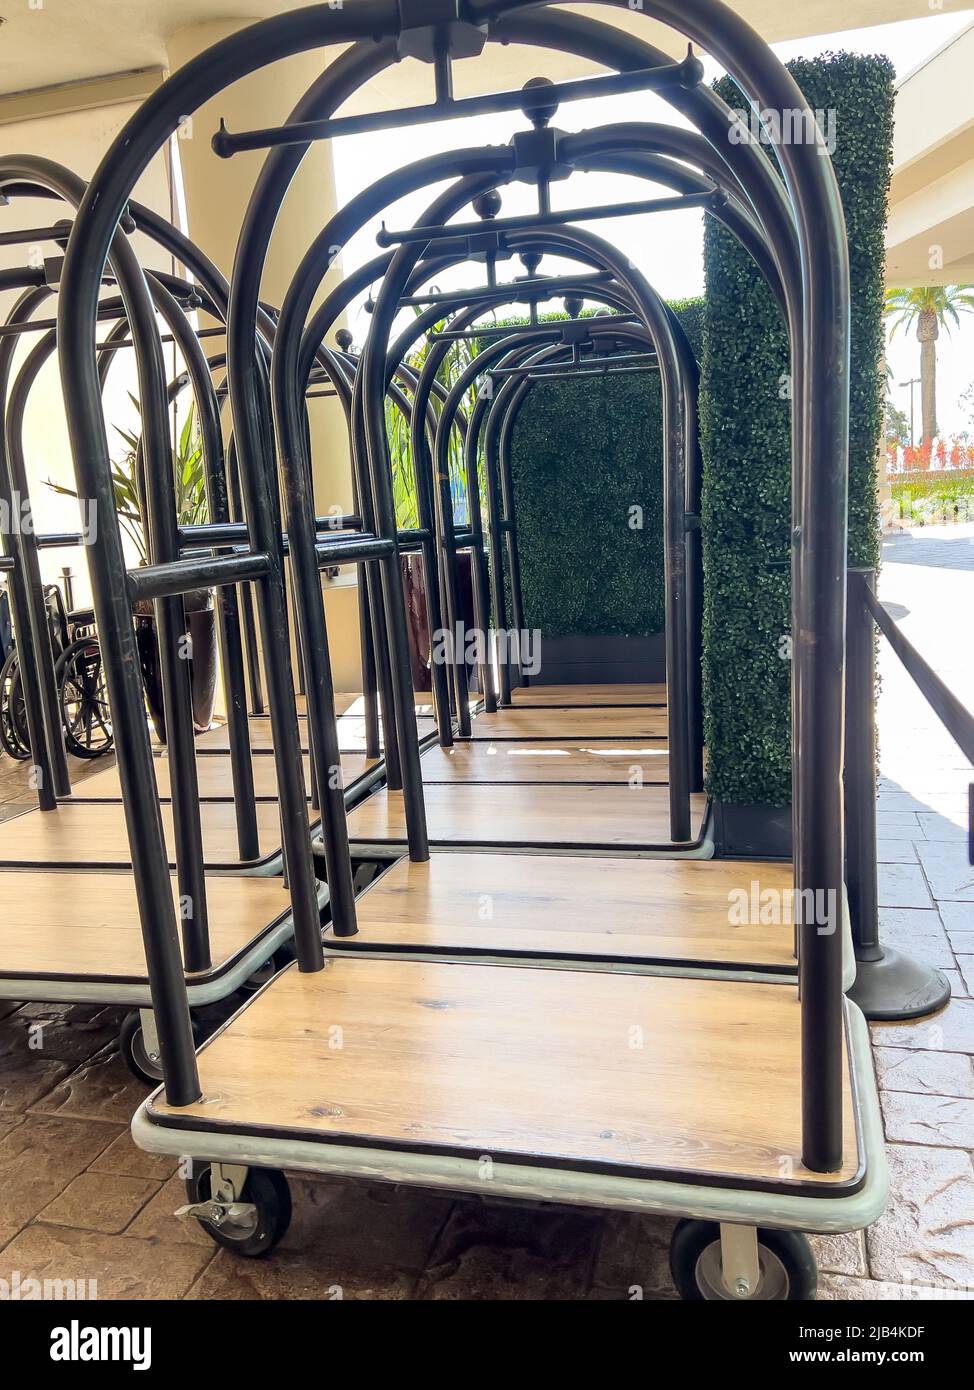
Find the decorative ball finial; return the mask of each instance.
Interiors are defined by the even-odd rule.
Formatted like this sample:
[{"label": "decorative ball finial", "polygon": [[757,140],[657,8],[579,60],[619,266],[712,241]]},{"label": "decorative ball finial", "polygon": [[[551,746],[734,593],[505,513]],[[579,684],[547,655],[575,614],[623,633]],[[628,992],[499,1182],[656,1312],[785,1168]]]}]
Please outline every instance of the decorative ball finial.
[{"label": "decorative ball finial", "polygon": [[[558,110],[558,99],[552,98],[548,103],[527,103],[521,108],[523,113],[536,129],[542,129],[548,124]],[[545,77],[534,77],[523,84],[522,91],[533,91],[543,88],[550,88],[555,85],[551,80]]]},{"label": "decorative ball finial", "polygon": [[577,319],[582,311],[584,302],[581,296],[569,295],[565,297],[563,302],[565,311],[571,319]]},{"label": "decorative ball finial", "polygon": [[492,189],[476,197],[472,203],[473,212],[482,220],[492,220],[497,217],[502,205],[501,195],[498,190]]},{"label": "decorative ball finial", "polygon": [[335,335],[335,340],[338,348],[343,352],[350,352],[354,341],[353,335],[348,328],[340,328]]},{"label": "decorative ball finial", "polygon": [[687,89],[692,90],[703,82],[705,75],[705,69],[703,63],[695,56],[692,43],[687,47],[687,54],[682,64],[683,71],[680,84]]}]

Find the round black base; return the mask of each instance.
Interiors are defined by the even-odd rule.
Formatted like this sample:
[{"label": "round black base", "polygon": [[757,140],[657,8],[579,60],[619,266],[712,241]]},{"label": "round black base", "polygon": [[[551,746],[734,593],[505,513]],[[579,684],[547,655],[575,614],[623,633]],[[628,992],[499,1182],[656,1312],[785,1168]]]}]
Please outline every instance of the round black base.
[{"label": "round black base", "polygon": [[879,961],[857,961],[857,977],[848,995],[870,1021],[903,1021],[922,1017],[936,1012],[948,1002],[951,992],[949,981],[938,969],[887,947]]}]

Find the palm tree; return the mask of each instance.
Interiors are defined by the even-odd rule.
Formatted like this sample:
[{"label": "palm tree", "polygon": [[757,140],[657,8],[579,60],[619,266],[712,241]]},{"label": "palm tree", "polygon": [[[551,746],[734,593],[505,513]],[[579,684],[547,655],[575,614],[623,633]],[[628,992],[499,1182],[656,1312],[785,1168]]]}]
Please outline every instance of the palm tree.
[{"label": "palm tree", "polygon": [[920,359],[922,444],[930,444],[937,433],[936,408],[936,345],[942,325],[949,333],[951,324],[959,326],[961,312],[974,312],[974,294],[971,286],[927,286],[904,289],[888,289],[886,293],[885,312],[892,321],[891,339],[901,327],[905,329],[916,323],[916,335],[921,347]]}]

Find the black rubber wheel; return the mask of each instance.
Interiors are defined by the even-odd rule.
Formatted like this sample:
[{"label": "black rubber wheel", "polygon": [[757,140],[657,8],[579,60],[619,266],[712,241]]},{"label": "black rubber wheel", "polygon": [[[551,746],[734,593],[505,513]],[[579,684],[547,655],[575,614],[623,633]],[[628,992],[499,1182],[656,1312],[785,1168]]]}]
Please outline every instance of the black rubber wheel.
[{"label": "black rubber wheel", "polygon": [[65,745],[68,752],[79,758],[94,759],[110,751],[114,743],[105,672],[99,647],[95,638],[87,637],[72,642],[58,660],[56,671]]},{"label": "black rubber wheel", "polygon": [[279,946],[268,960],[254,971],[238,988],[238,993],[245,997],[251,997],[277,974],[296,959],[296,952],[292,941],[288,941]]},{"label": "black rubber wheel", "polygon": [[670,1247],[670,1267],[673,1280],[681,1299],[688,1301],[808,1301],[814,1298],[817,1285],[817,1269],[814,1255],[806,1236],[798,1232],[757,1228],[760,1277],[757,1289],[746,1298],[736,1298],[725,1288],[721,1277],[720,1232],[718,1223],[687,1219],[679,1222],[673,1234]]},{"label": "black rubber wheel", "polygon": [[0,672],[0,742],[7,753],[17,761],[27,761],[31,756],[24,698],[16,648],[9,652]]},{"label": "black rubber wheel", "polygon": [[[240,1198],[241,1203],[252,1204],[255,1209],[244,1221],[237,1223],[226,1220],[220,1225],[198,1217],[199,1224],[216,1243],[245,1258],[259,1258],[267,1255],[285,1235],[291,1221],[292,1207],[289,1186],[283,1172],[267,1168],[250,1168]],[[211,1200],[210,1165],[194,1163],[192,1176],[185,1182],[188,1200],[194,1203]]]},{"label": "black rubber wheel", "polygon": [[130,1072],[138,1079],[147,1084],[156,1085],[163,1079],[161,1065],[148,1054],[144,1038],[140,1014],[138,1010],[133,1010],[125,1016],[120,1027],[119,1038],[119,1049],[122,1057]]},{"label": "black rubber wheel", "polygon": [[[147,1050],[139,1010],[133,1010],[126,1015],[122,1022],[119,1033],[119,1051],[128,1069],[136,1078],[154,1088],[163,1080],[162,1064],[150,1056]],[[191,1023],[195,1045],[199,1046],[206,1036],[206,1030],[194,1014]]]}]

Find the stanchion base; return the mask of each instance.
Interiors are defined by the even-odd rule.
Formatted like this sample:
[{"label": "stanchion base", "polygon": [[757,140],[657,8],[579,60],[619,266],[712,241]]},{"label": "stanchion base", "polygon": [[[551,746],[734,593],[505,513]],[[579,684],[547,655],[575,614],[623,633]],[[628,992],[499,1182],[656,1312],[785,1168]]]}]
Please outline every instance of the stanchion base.
[{"label": "stanchion base", "polygon": [[948,979],[936,968],[887,947],[878,961],[857,961],[857,976],[848,996],[861,1010],[867,1019],[875,1021],[905,1021],[934,1013],[949,1001],[951,989]]}]

